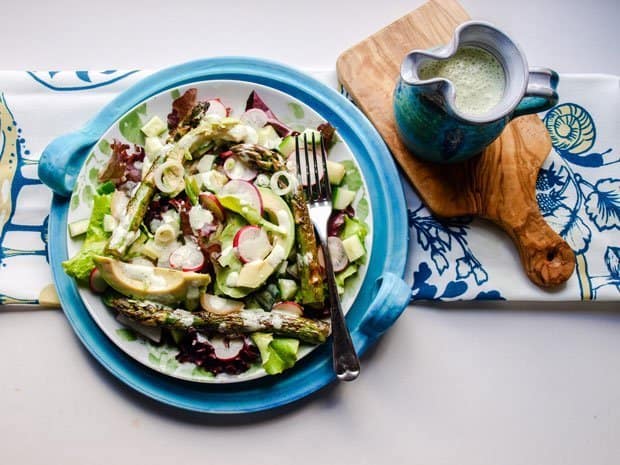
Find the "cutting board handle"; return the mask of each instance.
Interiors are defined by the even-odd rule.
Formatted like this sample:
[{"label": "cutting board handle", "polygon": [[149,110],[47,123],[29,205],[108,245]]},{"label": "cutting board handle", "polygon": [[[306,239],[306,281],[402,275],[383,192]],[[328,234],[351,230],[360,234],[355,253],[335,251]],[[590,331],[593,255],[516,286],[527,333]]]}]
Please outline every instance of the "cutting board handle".
[{"label": "cutting board handle", "polygon": [[573,272],[575,264],[574,253],[569,246],[545,221],[538,211],[531,211],[527,218],[519,226],[507,228],[517,247],[525,270],[531,280],[536,284],[543,287],[552,287],[567,281]]}]

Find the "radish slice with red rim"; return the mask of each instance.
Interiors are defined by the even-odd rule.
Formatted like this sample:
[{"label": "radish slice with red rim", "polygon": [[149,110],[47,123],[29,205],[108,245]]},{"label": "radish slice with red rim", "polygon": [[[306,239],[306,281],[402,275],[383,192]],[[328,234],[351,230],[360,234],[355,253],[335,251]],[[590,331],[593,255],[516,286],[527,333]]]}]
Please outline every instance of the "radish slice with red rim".
[{"label": "radish slice with red rim", "polygon": [[108,285],[101,275],[101,274],[97,268],[95,268],[90,272],[89,282],[89,286],[92,292],[98,294],[102,294],[108,289]]},{"label": "radish slice with red rim", "polygon": [[218,100],[213,99],[208,101],[209,106],[206,112],[207,115],[215,115],[221,118],[225,118],[227,115],[227,110],[225,106]]},{"label": "radish slice with red rim", "polygon": [[200,250],[196,246],[187,244],[176,249],[170,256],[169,261],[171,268],[186,271],[199,271],[204,265],[204,256]]},{"label": "radish slice with red rim", "polygon": [[344,270],[347,266],[349,261],[341,239],[335,236],[329,236],[327,241],[329,253],[334,271],[337,272]]},{"label": "radish slice with red rim", "polygon": [[229,179],[236,180],[251,181],[255,179],[258,174],[257,170],[245,163],[235,156],[228,156],[223,165],[224,172],[228,177]]},{"label": "radish slice with red rim", "polygon": [[317,256],[318,262],[322,270],[326,269],[325,268],[325,259],[323,249],[323,247],[318,247],[317,252]]},{"label": "radish slice with red rim", "polygon": [[296,316],[303,316],[303,307],[296,302],[292,301],[284,301],[273,305],[271,311],[281,312],[290,314]]},{"label": "radish slice with red rim", "polygon": [[242,123],[252,127],[255,129],[260,129],[266,125],[269,119],[268,115],[262,110],[257,108],[253,108],[246,111],[240,116],[240,120]]},{"label": "radish slice with red rim", "polygon": [[213,347],[215,356],[220,360],[225,361],[229,361],[235,359],[245,347],[245,340],[241,337],[232,338],[225,336],[216,335],[207,340],[211,345]]},{"label": "radish slice with red rim", "polygon": [[203,293],[200,298],[201,307],[206,311],[222,315],[241,311],[244,306],[244,302],[224,298],[207,293]]},{"label": "radish slice with red rim", "polygon": [[198,195],[201,206],[211,211],[213,215],[219,222],[223,222],[226,218],[225,210],[215,195],[210,193],[202,193]]},{"label": "radish slice with red rim", "polygon": [[237,250],[241,261],[245,263],[257,260],[262,260],[268,255],[272,248],[272,246],[266,232],[263,228],[256,226],[244,226],[235,234],[233,241],[233,245]]},{"label": "radish slice with red rim", "polygon": [[239,180],[232,180],[223,186],[220,192],[220,197],[229,196],[238,197],[242,204],[244,204],[260,213],[262,216],[263,208],[262,198],[256,186],[250,182]]}]

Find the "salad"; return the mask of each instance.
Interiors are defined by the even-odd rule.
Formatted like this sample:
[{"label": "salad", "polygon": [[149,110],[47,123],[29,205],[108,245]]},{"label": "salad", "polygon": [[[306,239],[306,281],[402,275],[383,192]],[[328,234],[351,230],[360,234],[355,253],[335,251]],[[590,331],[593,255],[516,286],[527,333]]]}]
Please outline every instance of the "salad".
[{"label": "salad", "polygon": [[[316,127],[294,130],[279,120],[254,90],[248,97],[245,111],[237,116],[219,99],[199,100],[197,89],[191,88],[174,100],[166,122],[155,115],[139,128],[141,144],[130,144],[114,139],[109,145],[109,159],[97,173],[90,217],[68,224],[70,237],[84,239],[78,253],[62,264],[66,273],[99,295],[123,325],[155,343],[176,347],[176,362],[193,364],[207,373],[237,375],[260,366],[269,374],[276,374],[295,365],[302,345],[321,345],[330,334],[322,251],[315,237],[295,165],[296,137],[303,151],[304,139],[323,144],[328,151],[338,141],[335,129],[327,122]],[[334,210],[329,222],[329,246],[340,294],[344,292],[367,258],[365,243],[368,227],[352,207],[360,191],[349,178],[346,164],[327,160],[327,174],[332,185]],[[306,167],[301,167],[303,181]]]}]

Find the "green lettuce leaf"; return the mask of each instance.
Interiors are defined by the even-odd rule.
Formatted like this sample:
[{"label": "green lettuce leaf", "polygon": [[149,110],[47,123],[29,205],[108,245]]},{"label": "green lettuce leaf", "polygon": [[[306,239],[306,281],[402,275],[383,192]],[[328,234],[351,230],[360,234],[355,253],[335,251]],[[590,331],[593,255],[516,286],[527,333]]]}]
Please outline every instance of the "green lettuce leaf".
[{"label": "green lettuce leaf", "polygon": [[345,221],[344,228],[341,234],[341,239],[345,239],[355,234],[359,236],[362,243],[368,233],[368,226],[364,222],[359,220],[356,218],[351,218],[346,215],[344,219]]},{"label": "green lettuce leaf", "polygon": [[342,185],[347,187],[349,190],[356,191],[362,187],[363,183],[361,175],[354,162],[349,160],[341,161],[345,168],[345,176],[343,180]]},{"label": "green lettuce leaf", "polygon": [[342,271],[335,274],[335,279],[338,286],[344,288],[346,279],[356,274],[358,270],[358,266],[355,264],[350,264]]},{"label": "green lettuce leaf", "polygon": [[93,199],[93,207],[85,239],[81,249],[74,257],[62,263],[65,272],[79,281],[84,282],[88,280],[91,272],[94,268],[93,256],[98,255],[102,255],[108,240],[110,233],[105,232],[103,226],[103,219],[105,215],[110,213],[112,193],[104,195],[95,195]]},{"label": "green lettuce leaf", "polygon": [[294,366],[297,359],[297,354],[299,346],[299,342],[297,339],[276,337],[269,333],[261,333],[257,332],[252,334],[251,338],[258,348],[260,352],[263,367],[267,373],[272,375],[281,373],[285,370]]}]

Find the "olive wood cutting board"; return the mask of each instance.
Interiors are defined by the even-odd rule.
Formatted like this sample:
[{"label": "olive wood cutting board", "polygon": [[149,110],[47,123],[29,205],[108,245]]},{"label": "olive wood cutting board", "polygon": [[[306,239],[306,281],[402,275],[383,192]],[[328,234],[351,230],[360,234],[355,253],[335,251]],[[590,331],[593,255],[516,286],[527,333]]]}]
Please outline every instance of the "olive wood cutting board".
[{"label": "olive wood cutting board", "polygon": [[523,266],[530,280],[540,286],[549,287],[564,283],[572,274],[575,264],[574,254],[568,245],[544,220],[537,205],[535,187],[538,171],[551,149],[550,138],[540,118],[534,114],[517,118],[507,126],[500,137],[479,156],[457,164],[434,164],[414,157],[399,139],[392,110],[392,94],[399,75],[400,64],[407,53],[413,49],[426,49],[449,42],[456,26],[470,18],[456,0],[430,0],[417,9],[392,23],[341,54],[337,62],[337,69],[339,80],[352,99],[377,128],[397,161],[429,209],[438,217],[449,217],[470,215],[488,219],[507,232],[518,248]]}]

